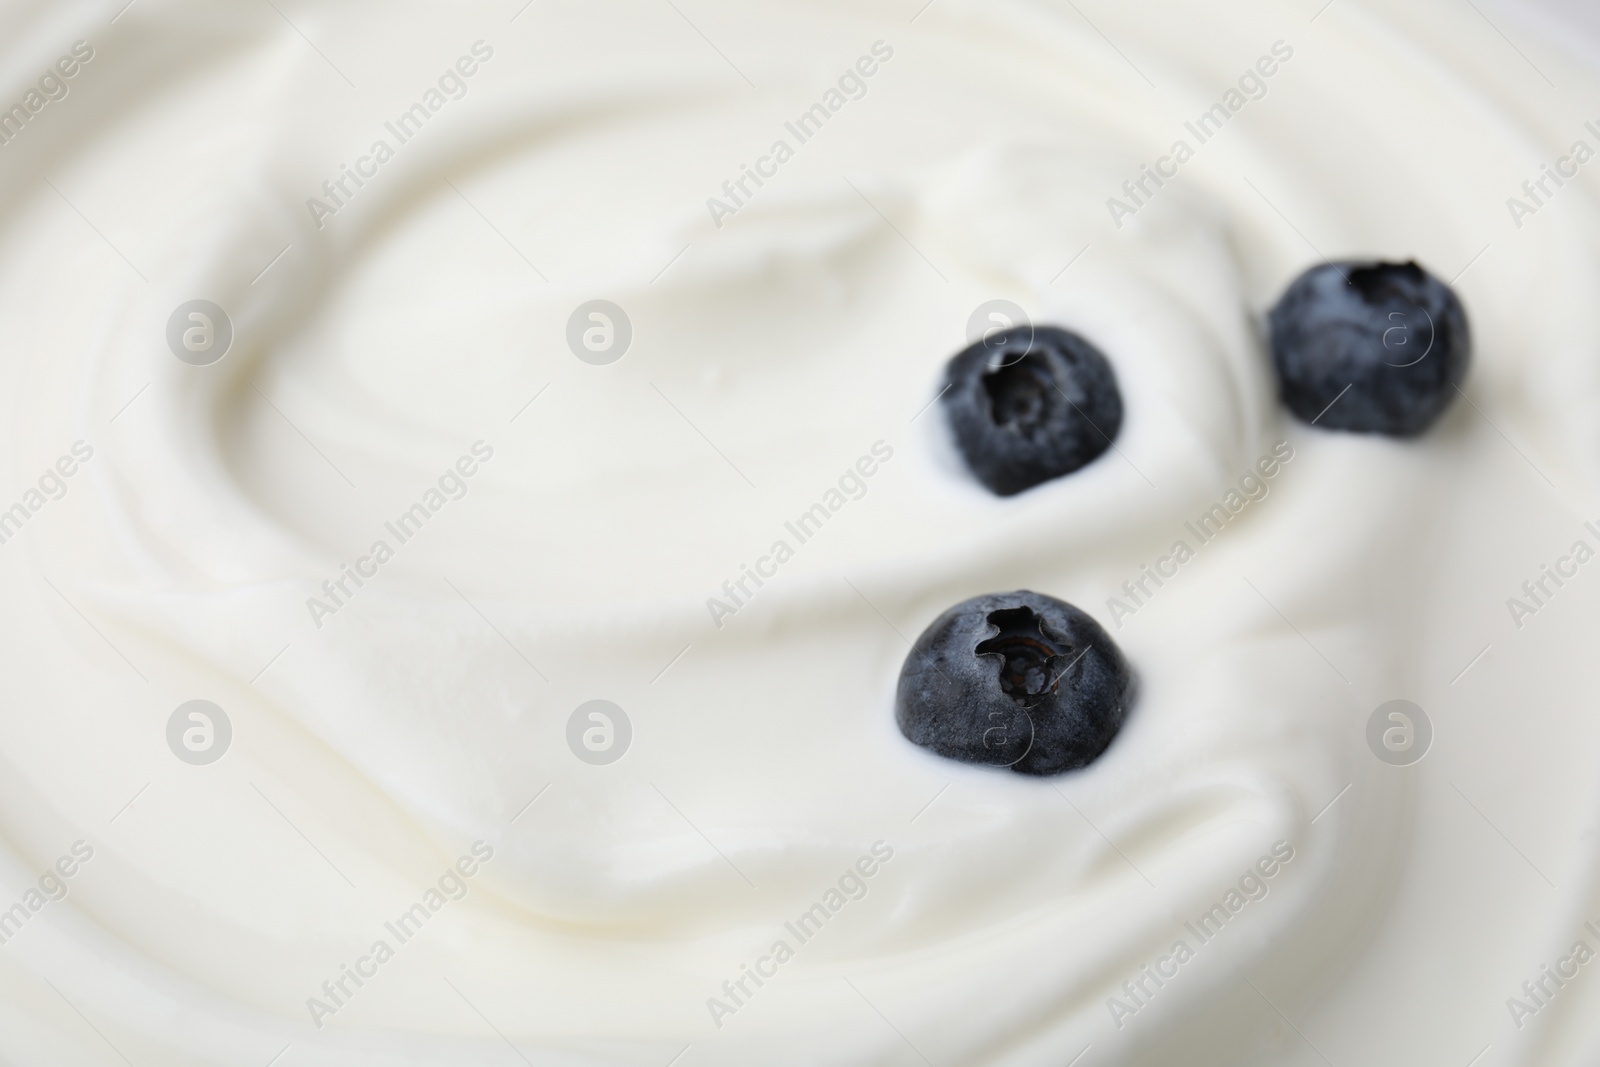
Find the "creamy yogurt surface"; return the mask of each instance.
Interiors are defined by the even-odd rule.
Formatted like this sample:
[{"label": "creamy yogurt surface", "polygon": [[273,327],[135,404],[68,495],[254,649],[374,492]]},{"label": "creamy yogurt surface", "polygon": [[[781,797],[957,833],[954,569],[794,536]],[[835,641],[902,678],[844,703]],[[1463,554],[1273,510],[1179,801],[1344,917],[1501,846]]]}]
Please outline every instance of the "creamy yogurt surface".
[{"label": "creamy yogurt surface", "polygon": [[[1600,606],[1599,85],[1583,55],[1510,12],[1446,3],[886,3],[213,4],[120,0],[6,10],[0,126],[0,555],[6,692],[0,759],[0,1059],[14,1064],[548,1065],[1582,1064],[1600,1055],[1600,852],[1591,618]],[[899,735],[891,704],[909,641],[957,600],[1022,587],[1072,601],[1104,625],[1138,671],[1140,699],[1112,747],[1087,769],[1040,780],[935,758]],[[1262,322],[1283,287],[1323,258],[1415,259],[1457,288],[1473,325],[1473,369],[1443,421],[1414,441],[1333,433],[1292,420],[1279,404]],[[1020,314],[1088,337],[1115,367],[1126,415],[1112,450],[1074,474],[1002,500],[966,473],[937,403],[943,364],[975,335]],[[1422,710],[1402,722],[1400,748],[1368,742],[1375,710],[1399,698]]]}]

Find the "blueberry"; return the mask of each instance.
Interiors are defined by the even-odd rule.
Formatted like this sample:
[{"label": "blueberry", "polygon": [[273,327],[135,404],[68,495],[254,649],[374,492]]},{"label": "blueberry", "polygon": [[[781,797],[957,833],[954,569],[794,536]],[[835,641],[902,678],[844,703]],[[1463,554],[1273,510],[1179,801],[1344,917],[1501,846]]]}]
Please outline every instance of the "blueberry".
[{"label": "blueberry", "polygon": [[1090,617],[1069,603],[1026,590],[985,595],[963,601],[941,614],[919,637],[901,669],[896,698],[896,719],[902,733],[911,742],[947,758],[970,763],[1006,766],[1026,775],[1051,775],[1086,766],[1100,755],[1115,737],[1133,700],[1134,680],[1130,667],[1111,637]]},{"label": "blueberry", "polygon": [[1106,357],[1083,337],[1059,328],[1022,325],[992,334],[953,357],[947,367],[943,407],[960,450],[973,474],[996,495],[1009,496],[1077,470],[1104,453],[1120,430],[1123,408],[1115,377]]},{"label": "blueberry", "polygon": [[1414,263],[1349,261],[1312,267],[1293,282],[1269,314],[1270,344],[1284,402],[1299,419],[1332,429],[1409,438],[1425,432],[1450,404],[1470,362],[1471,336],[1464,308],[1451,288]]}]

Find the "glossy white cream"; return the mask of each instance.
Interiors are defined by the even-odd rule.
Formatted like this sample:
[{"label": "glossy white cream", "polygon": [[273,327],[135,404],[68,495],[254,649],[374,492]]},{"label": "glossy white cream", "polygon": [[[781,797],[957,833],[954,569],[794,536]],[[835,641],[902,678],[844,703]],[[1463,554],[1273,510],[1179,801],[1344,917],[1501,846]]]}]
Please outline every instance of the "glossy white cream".
[{"label": "glossy white cream", "polygon": [[[266,1064],[501,1064],[644,1064],[1413,1063],[1578,1064],[1595,1055],[1600,980],[1586,968],[1519,1029],[1504,1002],[1600,919],[1589,624],[1600,590],[1590,567],[1516,627],[1505,602],[1600,519],[1597,162],[1517,225],[1505,201],[1580,138],[1599,84],[1576,63],[1455,3],[1291,5],[993,3],[619,6],[350,4],[252,12],[149,0],[123,13],[92,5],[10,14],[4,100],[22,95],[78,39],[96,56],[0,153],[1,503],[9,506],[80,440],[93,454],[0,550],[5,646],[0,909],[82,840],[94,854],[0,951],[0,1059],[63,1064]],[[1141,674],[1141,701],[1115,745],[1090,769],[1045,782],[941,761],[901,739],[890,706],[907,639],[963,597],[1024,586],[1078,603],[1110,629]],[[1260,323],[1279,290],[1320,256],[1414,258],[1458,284],[1478,342],[1465,399],[1417,442],[1330,434],[1289,421],[1276,402]],[[1114,451],[1070,478],[1000,501],[967,478],[930,401],[975,307],[995,298],[1086,335],[1113,361],[1128,413]],[[1423,704],[1438,734],[1422,764],[1391,769],[1366,750],[1366,717],[1393,696]],[[227,309],[237,337],[221,363],[193,368],[166,349],[171,309],[198,296]],[[227,709],[235,737],[221,762],[187,766],[164,743],[171,710],[200,697]],[[627,709],[633,747],[609,767],[580,763],[564,740],[571,710],[598,697]],[[619,363],[580,363],[563,339],[572,309],[600,297],[626,309],[634,340]],[[1289,458],[1221,536],[1202,546],[1184,528],[1274,451]],[[1185,929],[1277,848],[1263,891],[1206,944]],[[1126,617],[1110,601],[1182,538],[1195,557]],[[1187,127],[1251,71],[1238,112],[1205,144]],[[830,493],[851,497],[803,544],[784,526]],[[322,590],[381,541],[393,554],[335,601]],[[433,89],[441,105],[405,145],[385,126]],[[1195,952],[1163,985],[1127,991],[1183,937]],[[433,888],[442,904],[404,944],[386,927]],[[405,544],[385,526],[434,490],[440,506]],[[787,125],[833,89],[839,106],[804,144]],[[851,894],[804,944],[784,923]],[[1156,163],[1175,176],[1138,203],[1120,188]],[[358,165],[370,176],[335,200],[322,188]],[[744,164],[772,175],[731,203]],[[323,990],[360,962],[366,984]]]}]

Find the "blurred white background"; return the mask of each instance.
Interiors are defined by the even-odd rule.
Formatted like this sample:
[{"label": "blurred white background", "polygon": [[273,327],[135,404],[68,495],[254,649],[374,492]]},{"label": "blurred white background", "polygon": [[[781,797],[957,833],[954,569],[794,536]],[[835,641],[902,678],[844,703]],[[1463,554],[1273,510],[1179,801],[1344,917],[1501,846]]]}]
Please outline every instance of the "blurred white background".
[{"label": "blurred white background", "polygon": [[1488,11],[1496,9],[1513,13],[1529,26],[1561,41],[1570,49],[1577,51],[1593,62],[1600,62],[1600,0],[1496,0]]}]

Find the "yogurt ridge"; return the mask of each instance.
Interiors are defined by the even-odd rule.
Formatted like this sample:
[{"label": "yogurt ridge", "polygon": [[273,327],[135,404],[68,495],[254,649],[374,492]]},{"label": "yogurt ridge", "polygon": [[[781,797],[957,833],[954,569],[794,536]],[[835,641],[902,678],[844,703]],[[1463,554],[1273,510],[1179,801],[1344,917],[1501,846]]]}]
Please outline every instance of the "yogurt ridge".
[{"label": "yogurt ridge", "polygon": [[[9,14],[8,101],[81,40],[95,56],[0,152],[5,498],[30,514],[1,548],[7,666],[2,909],[82,840],[93,855],[0,946],[0,1053],[21,1063],[304,1064],[1007,1064],[1415,1062],[1591,1063],[1600,983],[1583,969],[1523,1018],[1506,1005],[1600,921],[1585,616],[1597,597],[1583,569],[1528,618],[1508,620],[1507,601],[1596,522],[1595,180],[1585,169],[1522,216],[1506,204],[1600,120],[1590,73],[1456,5],[1097,5],[1039,3],[580,5],[232,9],[150,0]],[[889,710],[906,640],[960,598],[1025,587],[1073,601],[1106,624],[1141,674],[1142,700],[1111,750],[1086,771],[1040,782],[941,761],[904,743]],[[1477,340],[1466,396],[1420,441],[1367,440],[1290,423],[1276,402],[1259,321],[1288,280],[1323,256],[1415,257],[1459,288]],[[1000,501],[965,476],[929,401],[977,306],[1000,298],[1091,338],[1115,365],[1127,412],[1116,450],[1070,478]],[[1125,591],[1266,455],[1289,456],[1262,494],[1155,591]],[[1403,695],[1433,716],[1435,751],[1407,769],[1376,762],[1363,737],[1373,707]],[[202,368],[175,360],[164,334],[174,307],[200,297],[226,309],[235,337],[226,358]],[[232,747],[207,767],[175,760],[164,731],[174,707],[201,698],[227,709]],[[585,765],[566,744],[572,709],[601,697],[627,710],[633,743],[616,764]],[[582,363],[565,344],[573,309],[601,297],[626,309],[633,340],[615,364]],[[793,554],[727,615],[707,609],[782,540]],[[89,454],[36,511],[24,495],[61,456]],[[803,541],[786,527],[833,491],[847,501]],[[1146,976],[1182,939],[1193,952],[1160,985]],[[421,501],[430,516],[400,536],[389,528]],[[1190,931],[1220,901],[1231,918]]]}]

